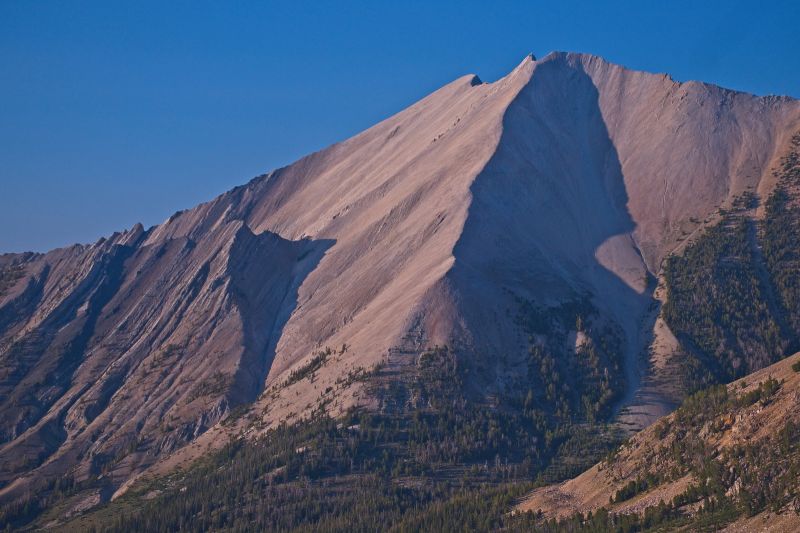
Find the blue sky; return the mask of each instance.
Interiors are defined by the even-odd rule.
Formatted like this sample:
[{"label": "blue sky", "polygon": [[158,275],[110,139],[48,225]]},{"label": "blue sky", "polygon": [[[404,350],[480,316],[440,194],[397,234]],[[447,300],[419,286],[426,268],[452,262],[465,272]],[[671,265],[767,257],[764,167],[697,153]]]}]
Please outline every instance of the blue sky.
[{"label": "blue sky", "polygon": [[505,74],[530,51],[540,57],[553,50],[590,52],[632,68],[671,74],[677,80],[699,79],[747,92],[800,96],[799,2],[502,2],[322,2],[120,2],[4,0],[0,10],[0,251],[44,250],[76,242],[89,242],[140,221],[147,226],[160,222],[176,210],[190,207],[264,172],[365,129],[462,74],[475,73],[488,82]]}]

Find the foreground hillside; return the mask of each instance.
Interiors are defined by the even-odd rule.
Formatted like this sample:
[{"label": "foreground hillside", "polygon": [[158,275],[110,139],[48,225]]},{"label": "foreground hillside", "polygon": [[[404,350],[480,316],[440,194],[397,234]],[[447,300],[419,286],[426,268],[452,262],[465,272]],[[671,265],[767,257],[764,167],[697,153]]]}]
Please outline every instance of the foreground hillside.
[{"label": "foreground hillside", "polygon": [[560,484],[537,489],[520,503],[517,510],[534,512],[544,517],[537,522],[545,528],[547,519],[559,518],[563,529],[590,527],[590,523],[626,524],[631,528],[682,527],[688,530],[726,527],[733,531],[797,531],[800,527],[800,358],[798,354],[730,384],[715,386],[693,395],[675,412],[633,437],[607,458],[576,478]]}]

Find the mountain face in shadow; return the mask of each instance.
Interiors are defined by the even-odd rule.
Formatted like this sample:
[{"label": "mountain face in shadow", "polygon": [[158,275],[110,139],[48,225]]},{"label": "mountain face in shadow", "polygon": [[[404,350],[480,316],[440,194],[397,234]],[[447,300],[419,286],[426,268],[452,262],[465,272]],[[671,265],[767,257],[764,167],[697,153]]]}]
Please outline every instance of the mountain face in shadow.
[{"label": "mountain face in shadow", "polygon": [[[515,315],[521,301],[534,303],[547,310],[567,301],[588,297],[591,309],[581,319],[618,329],[622,336],[619,348],[627,353],[621,358],[629,388],[636,388],[638,377],[635,360],[639,347],[639,323],[653,296],[647,293],[649,272],[632,237],[636,225],[627,209],[629,201],[619,159],[601,111],[598,90],[581,65],[565,65],[555,60],[538,64],[530,80],[506,110],[503,120],[503,132],[495,153],[471,186],[472,200],[464,230],[454,250],[455,265],[449,276],[461,296],[460,314],[467,319],[479,352],[497,355],[504,353],[519,356],[519,344],[527,342],[516,321],[509,320],[507,309]],[[575,345],[555,347],[556,352],[575,350]],[[580,334],[573,323],[568,325],[573,335]],[[557,359],[566,360],[559,352]]]},{"label": "mountain face in shadow", "polygon": [[88,246],[75,246],[41,254],[0,255],[0,498],[13,499],[45,480],[66,474],[78,480],[101,479],[103,501],[144,472],[163,473],[221,446],[241,432],[251,436],[321,411],[336,418],[352,408],[404,410],[423,401],[411,391],[389,399],[372,394],[376,387],[401,389],[432,353],[444,353],[459,374],[454,381],[470,399],[497,407],[524,404],[544,418],[560,416],[582,423],[601,423],[627,416],[632,427],[643,427],[673,407],[676,397],[663,391],[669,362],[681,357],[680,345],[660,318],[662,262],[746,191],[767,197],[777,184],[771,172],[800,126],[800,104],[786,97],[757,97],[696,82],[677,83],[667,76],[627,70],[590,55],[554,53],[538,61],[529,56],[506,77],[489,84],[467,75],[358,135],[249,182],[146,231],[141,225]]}]

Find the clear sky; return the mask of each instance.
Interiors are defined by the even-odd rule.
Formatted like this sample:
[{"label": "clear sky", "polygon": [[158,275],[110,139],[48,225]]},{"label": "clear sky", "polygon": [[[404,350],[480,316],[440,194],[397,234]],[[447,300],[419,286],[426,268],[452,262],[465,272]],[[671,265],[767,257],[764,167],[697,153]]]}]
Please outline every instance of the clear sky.
[{"label": "clear sky", "polygon": [[76,242],[89,242],[140,221],[147,226],[160,222],[176,210],[191,207],[253,177],[357,133],[461,75],[474,72],[487,82],[503,76],[530,52],[540,57],[552,50],[590,52],[632,68],[669,73],[678,80],[698,79],[758,94],[787,94],[800,98],[800,1],[767,2],[705,1],[568,2],[452,1],[353,2],[93,1],[4,0],[0,2],[0,251],[44,250]]}]

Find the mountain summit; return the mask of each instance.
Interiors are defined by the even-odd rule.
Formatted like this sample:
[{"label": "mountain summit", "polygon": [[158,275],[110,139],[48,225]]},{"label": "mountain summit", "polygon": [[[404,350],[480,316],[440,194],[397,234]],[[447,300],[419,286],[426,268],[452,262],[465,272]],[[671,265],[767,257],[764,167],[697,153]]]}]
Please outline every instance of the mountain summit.
[{"label": "mountain summit", "polygon": [[800,125],[800,102],[786,97],[757,97],[698,82],[679,83],[664,75],[632,71],[590,55],[555,52],[538,61],[529,55],[508,75],[490,84],[466,75],[358,135],[264,175],[147,230],[139,225],[91,245],[78,245],[41,254],[0,255],[0,498],[15,499],[47,479],[68,475],[77,480],[102,479],[98,501],[105,500],[145,470],[170,468],[223,444],[236,432],[255,434],[321,410],[335,417],[354,407],[387,411],[433,403],[413,388],[394,396],[373,392],[401,386],[436,356],[458,370],[458,386],[468,400],[495,407],[526,393],[545,419],[578,416],[582,421],[619,420],[637,430],[670,411],[683,393],[675,381],[682,337],[661,318],[664,261],[746,195],[767,198],[779,183],[774,173]]}]

